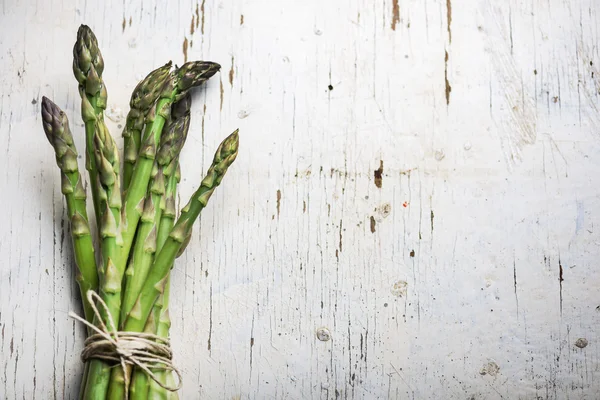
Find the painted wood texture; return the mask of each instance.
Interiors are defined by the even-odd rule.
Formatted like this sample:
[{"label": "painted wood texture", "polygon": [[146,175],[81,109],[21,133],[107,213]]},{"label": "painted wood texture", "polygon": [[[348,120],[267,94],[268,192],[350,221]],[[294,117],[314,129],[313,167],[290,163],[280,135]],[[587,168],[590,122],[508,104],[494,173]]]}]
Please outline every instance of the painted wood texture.
[{"label": "painted wood texture", "polygon": [[97,33],[106,62],[105,75],[109,96],[107,119],[113,136],[119,137],[131,90],[139,78],[168,60],[203,59],[221,63],[222,69],[194,99],[192,129],[183,157],[182,203],[199,182],[219,141],[239,126],[241,134],[241,154],[208,206],[173,274],[172,317],[175,360],[184,373],[183,399],[307,399],[597,399],[600,392],[600,198],[600,4],[595,0],[564,1],[470,0],[205,1],[145,2],[131,0],[96,2],[2,0],[0,8],[0,155],[3,216],[0,231],[0,398],[75,399],[83,368],[79,358],[84,330],[66,314],[80,308],[58,171],[41,129],[40,100],[46,94],[68,112],[80,151],[84,146],[76,84],[71,71],[71,53],[78,24],[87,23]]}]

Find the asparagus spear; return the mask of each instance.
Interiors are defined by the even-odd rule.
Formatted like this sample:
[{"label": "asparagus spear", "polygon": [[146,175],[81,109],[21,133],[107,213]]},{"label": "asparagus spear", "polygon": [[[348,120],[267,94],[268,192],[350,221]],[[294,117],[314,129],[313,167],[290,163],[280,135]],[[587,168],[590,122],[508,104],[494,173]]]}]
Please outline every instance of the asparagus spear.
[{"label": "asparagus spear", "polygon": [[[200,85],[212,76],[220,69],[220,65],[212,62],[195,61],[187,63],[177,70],[171,73],[165,82],[158,99],[146,117],[146,126],[141,143],[139,157],[135,164],[130,184],[125,196],[123,204],[121,230],[122,243],[119,249],[119,256],[114,265],[114,272],[105,278],[111,281],[106,284],[113,288],[120,288],[139,220],[143,211],[144,200],[156,156],[156,152],[165,123],[170,117],[170,112],[172,104],[183,97],[192,88]],[[90,363],[90,371],[85,391],[85,399],[93,399],[104,400],[109,387],[111,366],[107,363],[94,358]],[[120,291],[115,290],[111,292],[103,292],[103,299],[107,304],[110,312],[116,320],[115,324],[119,325],[119,319],[121,302]]]},{"label": "asparagus spear", "polygon": [[179,158],[177,157],[172,162],[170,166],[165,171],[166,184],[165,201],[165,207],[161,216],[161,220],[157,236],[157,251],[160,251],[167,239],[170,232],[174,225],[176,216],[175,196],[176,198],[177,185],[180,180],[180,171]]},{"label": "asparagus spear", "polygon": [[104,66],[104,61],[98,46],[97,39],[91,29],[85,25],[81,25],[78,30],[77,37],[73,50],[73,72],[79,84],[79,92],[82,99],[81,108],[82,118],[85,124],[86,140],[86,165],[89,175],[96,220],[99,221],[100,217],[99,197],[97,183],[97,170],[94,152],[94,139],[97,126],[104,125],[103,116],[103,111],[106,107],[107,101],[107,92],[102,77]]},{"label": "asparagus spear", "polygon": [[[164,291],[157,300],[151,314],[151,319],[156,319],[156,313],[159,316],[157,322],[156,331],[156,335],[162,338],[168,339],[171,322],[169,312],[170,279],[171,275],[169,274],[166,281]],[[135,390],[144,384],[148,385],[147,386],[143,397],[137,397],[132,391],[132,400],[142,399],[157,400],[167,400],[170,393],[176,392],[169,392],[152,380],[148,381],[148,377],[142,372],[135,370],[133,381]],[[154,373],[160,382],[164,385],[168,384],[167,377],[172,374],[170,371],[160,370]],[[144,392],[143,388],[140,392]]]},{"label": "asparagus spear", "polygon": [[[102,266],[99,270],[100,280],[100,295],[111,310],[120,306],[121,287],[120,282],[120,275],[114,263],[118,255],[119,247],[122,243],[121,234],[121,195],[119,181],[119,161],[118,150],[113,138],[103,126],[99,125],[96,130],[95,141],[95,160],[98,172],[97,176],[98,180],[97,185],[100,214],[99,224],[103,262]],[[88,368],[83,399],[104,398],[96,395],[95,388],[110,378],[110,370],[104,368],[107,364],[95,358],[86,367]],[[100,313],[104,322],[108,325],[108,315],[102,307]]]},{"label": "asparagus spear", "polygon": [[123,189],[127,190],[132,177],[134,165],[137,160],[141,139],[141,132],[143,128],[146,114],[157,99],[165,81],[168,78],[172,63],[170,61],[162,67],[156,69],[146,76],[136,87],[133,91],[130,102],[130,110],[127,116],[125,126],[122,134],[124,141]]},{"label": "asparagus spear", "polygon": [[[122,242],[120,233],[121,215],[121,196],[119,180],[119,156],[117,147],[113,138],[103,126],[99,124],[95,137],[95,158],[98,171],[98,189],[100,213],[100,218],[99,222],[103,260],[103,264],[100,273],[101,280],[100,295],[107,303],[109,307],[119,307],[121,302],[115,300],[121,296],[121,285],[115,283],[119,273],[115,266],[115,261],[118,256],[118,247]],[[107,322],[107,317],[101,309],[103,320]]]},{"label": "asparagus spear", "polygon": [[[157,238],[157,252],[162,249],[174,224],[176,215],[175,200],[177,185],[180,180],[179,162],[175,159],[176,163],[174,167],[173,174],[168,175],[166,195],[165,210],[162,215],[160,227]],[[171,323],[169,309],[170,287],[171,275],[169,272],[162,297],[162,303],[158,299],[155,305],[161,306],[156,335],[168,339]],[[148,400],[174,400],[178,399],[177,392],[169,392],[164,389],[155,382],[151,380],[148,395]],[[173,373],[162,370],[155,372],[160,383],[164,385],[174,386]]]},{"label": "asparagus spear", "polygon": [[[177,171],[179,153],[185,141],[189,127],[189,114],[191,106],[191,97],[189,94],[174,104],[172,112],[172,120],[163,135],[157,157],[157,163],[163,166],[165,180],[172,185],[169,189],[169,201],[165,200],[165,193],[160,197],[161,211],[156,214],[155,219],[158,219],[158,233],[156,237],[156,252],[161,249],[172,227],[175,215],[174,196],[178,176]],[[168,338],[168,325],[165,330],[164,314],[163,296],[161,295],[151,313],[151,317],[143,330]],[[136,368],[134,372],[130,387],[132,400],[139,399],[146,399],[148,394],[148,378],[146,373]],[[138,285],[126,290],[127,295],[131,294],[131,304],[121,308],[127,312],[123,315],[123,319],[130,310],[138,296],[142,285],[147,276],[150,265],[147,265],[144,275],[137,278]],[[162,212],[167,206],[168,202],[168,209],[164,218]],[[164,372],[159,370],[155,374],[164,376]],[[156,386],[166,395],[166,391],[156,384]],[[157,325],[162,327],[161,332],[157,332]],[[165,296],[164,302],[168,302],[168,296]],[[161,317],[163,321],[161,326]],[[164,164],[169,161],[168,165]]]},{"label": "asparagus spear", "polygon": [[[95,35],[87,25],[81,25],[77,34],[77,39],[73,49],[73,72],[79,84],[79,90],[82,100],[81,113],[85,124],[86,140],[86,167],[90,176],[90,183],[99,233],[102,241],[103,264],[98,270],[101,282],[100,293],[109,303],[113,296],[120,296],[120,285],[114,283],[116,254],[121,241],[119,225],[121,203],[119,185],[119,161],[117,148],[104,122],[103,113],[107,103],[107,91],[101,76],[104,68],[104,62]],[[94,398],[87,393],[96,383],[108,379],[109,375],[97,368],[103,364],[98,359],[86,365],[86,379],[83,384],[82,393],[85,399]],[[102,317],[106,322],[106,315]]]},{"label": "asparagus spear", "polygon": [[66,114],[55,104],[47,98],[42,97],[42,111],[43,127],[47,138],[55,151],[56,161],[61,171],[61,188],[67,202],[67,211],[70,221],[75,260],[78,270],[76,279],[79,285],[86,319],[91,322],[94,314],[86,296],[87,290],[97,290],[98,278],[93,244],[89,226],[86,208],[86,194],[78,167],[76,150]]},{"label": "asparagus spear", "polygon": [[152,177],[141,218],[133,253],[132,261],[126,272],[126,282],[125,291],[121,308],[123,320],[133,305],[146,278],[157,249],[157,235],[161,220],[162,212],[165,206],[165,172],[173,160],[179,153],[185,141],[189,127],[191,102],[191,95],[187,95],[173,105],[172,118],[165,128],[155,162],[156,166]]},{"label": "asparagus spear", "polygon": [[221,143],[215,155],[214,160],[200,186],[183,209],[180,216],[161,250],[156,257],[151,270],[133,307],[125,321],[124,330],[140,332],[144,327],[153,306],[159,296],[163,292],[168,275],[174,260],[183,246],[186,239],[190,235],[193,224],[217,187],[221,182],[228,168],[233,162],[237,155],[239,140],[237,129]]}]

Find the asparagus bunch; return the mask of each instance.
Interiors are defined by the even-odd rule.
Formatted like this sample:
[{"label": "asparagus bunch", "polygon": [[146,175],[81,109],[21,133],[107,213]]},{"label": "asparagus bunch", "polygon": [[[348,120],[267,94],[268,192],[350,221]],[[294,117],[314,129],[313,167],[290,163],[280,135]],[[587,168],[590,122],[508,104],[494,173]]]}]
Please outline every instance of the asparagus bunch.
[{"label": "asparagus bunch", "polygon": [[[220,66],[214,62],[192,61],[172,70],[171,61],[149,73],[135,88],[131,96],[130,109],[122,135],[124,140],[123,175],[117,146],[106,126],[103,115],[107,101],[107,91],[102,76],[104,61],[95,36],[89,27],[81,25],[73,51],[73,71],[79,85],[82,118],[85,124],[86,162],[97,224],[101,262],[96,266],[95,249],[86,212],[86,193],[77,163],[77,154],[66,116],[54,103],[44,97],[42,104],[43,129],[55,152],[62,179],[62,190],[66,200],[78,273],[77,278],[82,294],[86,319],[99,327],[106,326],[110,330],[151,333],[168,339],[171,322],[168,311],[170,272],[176,258],[187,245],[195,222],[237,155],[239,139],[237,130],[221,143],[206,176],[178,218],[175,203],[175,197],[180,179],[179,158],[189,130],[191,107],[191,90],[199,86],[219,71]],[[86,366],[80,397],[84,399],[160,398],[171,399],[178,397],[161,386],[174,384],[171,372],[154,365],[156,383],[150,379],[142,369],[132,369],[130,364],[124,369],[104,359],[94,358]],[[97,316],[86,299],[88,290],[97,290],[106,307]]]}]

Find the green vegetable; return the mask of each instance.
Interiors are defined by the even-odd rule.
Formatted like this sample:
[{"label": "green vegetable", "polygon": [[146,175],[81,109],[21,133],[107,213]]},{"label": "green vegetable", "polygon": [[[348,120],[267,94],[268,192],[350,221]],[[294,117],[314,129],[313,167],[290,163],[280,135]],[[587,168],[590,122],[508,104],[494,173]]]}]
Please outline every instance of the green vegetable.
[{"label": "green vegetable", "polygon": [[55,152],[56,162],[61,171],[61,189],[67,204],[67,211],[70,221],[72,239],[76,264],[78,268],[77,278],[84,307],[85,318],[91,322],[93,318],[93,312],[85,294],[88,290],[97,290],[98,280],[94,250],[86,208],[86,193],[78,167],[76,150],[66,114],[55,104],[47,98],[42,97],[42,115],[44,131]]},{"label": "green vegetable", "polygon": [[122,135],[124,139],[124,155],[123,178],[123,184],[124,192],[128,188],[133,172],[134,167],[137,160],[141,142],[141,134],[144,124],[146,114],[157,100],[166,79],[168,78],[172,63],[168,62],[167,64],[153,71],[138,83],[131,96],[130,105],[130,110],[127,116],[125,126]]},{"label": "green vegetable", "polygon": [[[175,197],[180,179],[179,159],[190,125],[191,89],[202,84],[219,71],[220,65],[214,62],[192,61],[172,70],[169,62],[151,72],[137,84],[131,95],[130,107],[123,131],[124,147],[122,183],[119,150],[104,121],[104,111],[107,106],[107,91],[102,77],[104,62],[96,37],[88,26],[81,24],[73,50],[73,73],[78,83],[81,100],[81,114],[85,126],[86,162],[98,232],[101,260],[97,262],[86,209],[86,190],[77,164],[77,153],[65,113],[44,96],[42,103],[43,130],[54,149],[62,180],[61,188],[66,200],[76,264],[78,269],[77,279],[81,292],[86,320],[103,329],[152,333],[168,339],[171,322],[169,316],[170,272],[174,262],[190,241],[192,226],[237,155],[239,139],[237,130],[221,143],[205,178],[177,220]],[[177,393],[166,390],[159,384],[173,386],[173,374],[160,368],[158,364],[148,366],[153,369],[157,382],[149,378],[142,368],[127,364],[124,371],[114,360],[108,362],[101,353],[99,358],[92,358],[85,366],[80,398],[86,400],[120,400],[130,395],[132,399],[178,399]],[[95,290],[106,305],[95,314],[86,294]],[[124,385],[130,376],[132,381],[128,388]],[[89,347],[92,351],[102,347]],[[143,362],[156,362],[150,358]]]}]

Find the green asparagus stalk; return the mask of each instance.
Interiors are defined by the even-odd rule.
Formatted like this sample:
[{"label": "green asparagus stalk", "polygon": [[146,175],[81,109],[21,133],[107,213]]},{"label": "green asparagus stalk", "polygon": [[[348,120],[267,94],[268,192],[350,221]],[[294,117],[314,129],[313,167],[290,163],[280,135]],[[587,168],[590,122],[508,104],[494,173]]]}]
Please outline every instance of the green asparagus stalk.
[{"label": "green asparagus stalk", "polygon": [[127,189],[131,180],[135,163],[136,163],[141,142],[141,133],[143,128],[146,115],[159,96],[165,80],[168,78],[172,64],[169,60],[167,64],[153,71],[140,81],[132,93],[130,104],[130,110],[127,116],[125,126],[122,135],[124,141],[123,189]]},{"label": "green asparagus stalk", "polygon": [[42,111],[43,127],[48,140],[55,150],[56,162],[61,171],[61,188],[67,204],[67,211],[70,221],[71,231],[75,260],[78,270],[76,279],[79,285],[83,303],[85,318],[92,323],[94,314],[86,296],[87,290],[97,290],[98,284],[98,277],[93,244],[86,209],[86,193],[78,167],[76,150],[66,114],[55,104],[47,98],[42,97]]},{"label": "green asparagus stalk", "polygon": [[[121,240],[120,231],[121,195],[119,187],[119,160],[118,153],[114,140],[110,135],[104,121],[103,113],[107,102],[107,90],[101,77],[104,67],[104,62],[95,36],[89,27],[82,25],[79,29],[73,51],[73,72],[79,84],[79,90],[82,100],[82,116],[85,124],[86,138],[86,167],[90,175],[90,183],[99,233],[102,244],[103,265],[98,269],[100,280],[100,295],[110,304],[113,297],[120,296],[120,285],[115,284],[115,263]],[[91,399],[89,392],[93,390],[97,382],[107,381],[109,376],[97,368],[104,364],[97,359],[87,365],[87,379],[84,384],[83,395],[84,399]],[[106,322],[106,314],[102,317]]]},{"label": "green asparagus stalk", "polygon": [[[164,291],[159,297],[151,313],[151,319],[155,319],[157,314],[159,315],[156,330],[156,335],[162,338],[168,339],[171,322],[169,312],[169,308],[170,284],[171,274],[169,274],[165,286]],[[142,399],[157,400],[168,400],[170,392],[166,390],[151,379],[147,388],[147,396],[137,398],[132,395],[132,400]],[[140,373],[136,370],[134,374],[133,384],[139,383],[133,387],[140,386],[148,381],[148,377],[144,374]],[[172,375],[171,371],[159,370],[154,373],[163,385],[168,385],[168,375]]]},{"label": "green asparagus stalk", "polygon": [[161,250],[168,237],[170,232],[174,225],[175,219],[177,215],[176,210],[175,199],[177,191],[177,186],[181,178],[180,171],[179,158],[177,157],[165,171],[166,184],[165,201],[165,207],[161,216],[161,220],[157,236],[157,251]]},{"label": "green asparagus stalk", "polygon": [[165,207],[165,172],[184,145],[189,127],[191,103],[191,97],[189,94],[173,105],[172,118],[165,127],[156,159],[153,174],[146,199],[137,234],[137,238],[134,248],[132,262],[126,272],[126,282],[125,291],[121,308],[122,321],[132,307],[147,276],[157,249],[157,235],[160,225],[162,212]]},{"label": "green asparagus stalk", "polygon": [[[114,262],[118,255],[118,251],[122,242],[120,230],[121,220],[121,195],[119,181],[119,159],[117,147],[111,135],[99,124],[95,137],[95,159],[98,172],[98,189],[100,213],[100,220],[99,224],[103,259],[103,265],[99,271],[101,279],[100,286],[100,295],[107,304],[110,310],[120,307],[121,286],[119,272],[116,268]],[[97,388],[103,386],[110,376],[109,364],[95,358],[89,364],[83,399],[104,398],[96,395]],[[100,311],[103,321],[108,325],[108,315],[102,307]]]},{"label": "green asparagus stalk", "polygon": [[[157,239],[157,249],[160,251],[168,238],[170,232],[174,225],[176,214],[175,200],[177,185],[180,180],[180,171],[177,159],[172,174],[168,175],[166,195],[165,210],[163,213]],[[169,309],[170,289],[171,274],[169,272],[163,293],[162,306],[157,328],[157,335],[164,338],[169,338],[169,331],[171,324]],[[164,389],[152,380],[149,387],[148,396],[148,400],[178,400],[178,396],[177,392],[171,392]],[[160,383],[171,387],[175,386],[172,372],[168,372],[160,369],[156,374]],[[160,305],[159,301],[155,302]]]},{"label": "green asparagus stalk", "polygon": [[98,46],[97,39],[91,29],[85,25],[81,25],[78,30],[76,42],[73,49],[73,72],[79,84],[79,92],[82,100],[81,107],[81,115],[85,124],[86,142],[86,168],[89,174],[92,197],[97,222],[100,218],[99,196],[97,184],[97,177],[98,173],[95,159],[94,142],[96,127],[104,124],[103,113],[107,103],[107,92],[102,77],[104,66],[104,61]]},{"label": "green asparagus stalk", "polygon": [[174,260],[191,233],[193,224],[217,187],[221,182],[228,168],[233,162],[237,155],[239,138],[237,130],[221,143],[215,155],[214,160],[200,186],[188,203],[182,210],[182,212],[160,252],[157,255],[151,269],[133,308],[125,321],[124,330],[139,332],[143,329],[153,306],[159,296],[164,290],[168,275]]},{"label": "green asparagus stalk", "polygon": [[[135,372],[133,374],[129,388],[129,396],[130,400],[143,400],[147,399],[148,389],[148,379],[145,372],[135,368]],[[152,334],[156,334],[158,327],[158,322],[160,315],[162,304],[151,312],[143,332]],[[114,379],[111,383],[111,387],[109,393],[109,398],[111,398],[110,394],[113,388]],[[161,303],[163,299],[159,299],[156,303]],[[113,377],[115,373],[113,370]]]},{"label": "green asparagus stalk", "polygon": [[[115,300],[121,296],[121,284],[115,284],[118,271],[115,266],[115,261],[118,256],[118,251],[122,241],[120,232],[121,218],[121,198],[119,174],[119,156],[117,147],[113,138],[103,126],[99,124],[95,138],[95,158],[98,171],[98,188],[100,212],[100,219],[99,223],[103,261],[102,269],[100,271],[101,282],[100,287],[100,295],[107,303],[109,307],[120,307],[120,301]],[[107,322],[107,316],[101,311],[103,320]]]}]

